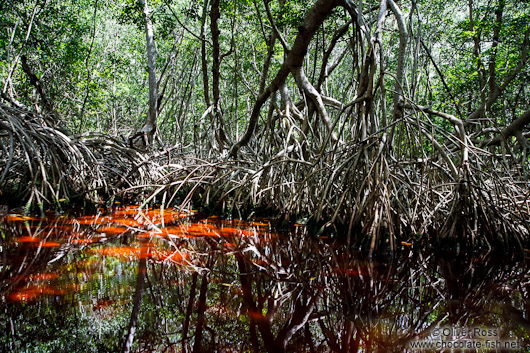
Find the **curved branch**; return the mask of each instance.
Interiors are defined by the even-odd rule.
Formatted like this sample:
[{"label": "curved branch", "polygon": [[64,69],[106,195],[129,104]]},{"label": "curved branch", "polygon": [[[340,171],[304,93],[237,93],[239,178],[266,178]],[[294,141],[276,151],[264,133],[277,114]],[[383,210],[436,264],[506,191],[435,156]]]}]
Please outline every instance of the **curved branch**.
[{"label": "curved branch", "polygon": [[488,146],[497,145],[501,143],[510,137],[515,136],[522,131],[525,126],[530,124],[530,110],[525,111],[520,117],[515,120],[507,127],[502,131],[501,131],[499,135],[489,140],[483,142],[481,146]]},{"label": "curved branch", "polygon": [[333,127],[330,119],[324,104],[322,97],[318,91],[311,84],[303,71],[302,67],[298,67],[293,73],[294,76],[299,87],[311,98],[317,109],[319,114],[323,121],[326,127],[331,134],[331,138],[334,143],[339,139],[334,131],[333,133]]},{"label": "curved branch", "polygon": [[267,15],[275,34],[280,41],[281,44],[284,49],[285,53],[289,53],[289,49],[287,43],[281,34],[276,24],[276,22],[272,16],[268,3],[268,1],[264,1],[264,3]]},{"label": "curved branch", "polygon": [[231,157],[235,157],[241,147],[247,145],[253,134],[258,121],[261,108],[273,91],[277,91],[280,86],[286,79],[289,73],[294,71],[302,66],[309,44],[319,27],[332,11],[336,7],[343,2],[338,0],[318,0],[308,12],[305,19],[298,29],[299,31],[291,50],[288,54],[276,76],[263,93],[258,98],[255,103],[249,120],[249,124],[244,135],[232,148],[229,155]]},{"label": "curved branch", "polygon": [[332,53],[339,39],[346,34],[352,21],[352,19],[345,24],[336,30],[332,39],[326,51],[323,56],[322,60],[321,69],[316,87],[319,92],[321,91],[321,87],[325,80],[329,75],[332,70],[337,66],[339,61],[343,58],[344,54],[348,48],[347,47],[340,53],[336,62],[335,62],[328,68],[327,64]]}]

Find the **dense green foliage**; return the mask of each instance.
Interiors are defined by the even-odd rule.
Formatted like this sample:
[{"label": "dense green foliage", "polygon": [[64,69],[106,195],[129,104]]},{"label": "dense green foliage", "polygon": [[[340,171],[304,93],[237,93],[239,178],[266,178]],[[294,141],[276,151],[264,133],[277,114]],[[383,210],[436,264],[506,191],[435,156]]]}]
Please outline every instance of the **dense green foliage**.
[{"label": "dense green foliage", "polygon": [[[1,74],[4,91],[28,106],[38,105],[40,100],[20,64],[20,55],[27,55],[30,66],[41,82],[54,109],[73,132],[102,131],[117,135],[128,135],[140,126],[146,113],[147,96],[144,21],[141,4],[136,1],[60,1],[37,2],[7,1],[2,4],[1,61]],[[491,79],[499,86],[511,80],[498,99],[487,110],[487,123],[476,127],[501,127],[510,123],[527,109],[529,71],[527,65],[512,78],[510,76],[526,55],[530,14],[526,5],[519,1],[473,2],[471,19],[468,4],[462,2],[427,1],[401,4],[409,32],[408,74],[405,88],[408,97],[418,104],[432,107],[464,119],[478,109],[487,99]],[[199,2],[173,1],[155,1],[150,3],[157,44],[160,98],[159,113],[160,132],[165,143],[179,143],[185,146],[192,142],[192,129],[203,122],[197,120],[206,109],[199,53],[202,37],[206,42],[207,69],[212,67],[211,31],[201,31],[201,20],[210,11]],[[260,86],[260,74],[269,49],[274,51],[267,76],[270,80],[282,64],[286,52],[278,40],[271,49],[269,39],[270,26],[263,3],[250,1],[220,1],[219,35],[221,84],[221,107],[228,140],[235,142],[243,130]],[[306,72],[310,81],[316,84],[324,53],[336,29],[349,19],[346,10],[338,8],[318,31],[308,49]],[[291,46],[311,3],[306,1],[270,2],[270,11],[287,43]],[[354,83],[358,61],[354,52],[342,60],[324,87],[326,95],[345,101],[356,94]],[[384,52],[390,72],[395,70],[397,33],[392,31],[393,20],[387,19],[383,28]],[[351,26],[346,36],[342,37],[332,55],[336,56],[354,35]],[[376,20],[377,8],[366,10],[367,23]],[[393,78],[385,75],[386,87],[393,87]],[[502,5],[503,13],[498,24],[496,14]]]}]

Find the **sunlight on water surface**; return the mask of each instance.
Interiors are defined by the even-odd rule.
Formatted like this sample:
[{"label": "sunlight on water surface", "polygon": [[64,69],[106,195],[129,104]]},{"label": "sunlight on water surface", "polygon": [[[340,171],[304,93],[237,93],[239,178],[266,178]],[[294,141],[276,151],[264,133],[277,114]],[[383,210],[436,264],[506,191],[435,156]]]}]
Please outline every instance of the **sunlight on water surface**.
[{"label": "sunlight on water surface", "polygon": [[[198,216],[194,212],[175,209],[142,209],[130,205],[92,215],[31,217],[13,214],[0,217],[1,244],[0,281],[0,330],[6,333],[0,339],[0,351],[35,352],[82,352],[119,351],[131,324],[135,305],[139,308],[134,350],[145,352],[191,352],[200,336],[200,350],[208,352],[414,352],[418,342],[454,344],[461,342],[513,342],[515,351],[528,351],[530,344],[530,278],[527,258],[514,259],[483,254],[437,254],[413,251],[414,243],[403,242],[400,256],[372,259],[322,237],[313,236],[299,223],[277,232],[268,219],[242,220]],[[461,334],[479,326],[497,334],[491,337],[435,336],[446,328]]]}]

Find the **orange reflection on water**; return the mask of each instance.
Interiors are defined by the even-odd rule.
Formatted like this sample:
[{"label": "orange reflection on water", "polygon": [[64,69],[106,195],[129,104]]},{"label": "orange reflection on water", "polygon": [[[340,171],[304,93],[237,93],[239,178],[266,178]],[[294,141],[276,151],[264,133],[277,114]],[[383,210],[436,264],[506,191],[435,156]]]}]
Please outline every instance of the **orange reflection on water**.
[{"label": "orange reflection on water", "polygon": [[178,250],[173,251],[169,250],[154,250],[150,257],[154,259],[154,260],[165,261],[174,262],[172,263],[180,264],[189,259],[189,257],[190,257],[188,253],[184,253]]},{"label": "orange reflection on water", "polygon": [[172,226],[168,227],[137,234],[137,237],[144,238],[156,237],[167,238],[196,238],[184,231],[181,226]]},{"label": "orange reflection on water", "polygon": [[170,223],[182,218],[188,217],[190,213],[185,211],[181,211],[174,209],[151,209],[145,210],[141,209],[137,206],[131,206],[123,208],[119,208],[112,211],[110,215],[104,217],[106,222],[123,226],[140,227],[152,224]]},{"label": "orange reflection on water", "polygon": [[40,242],[41,240],[40,238],[32,236],[22,236],[18,238],[17,237],[17,242],[22,243],[33,243]]},{"label": "orange reflection on water", "polygon": [[151,220],[152,223],[156,224],[165,223],[169,223],[173,222],[178,219],[184,218],[190,215],[186,212],[179,212],[178,210],[164,209],[163,211],[159,210],[151,210],[146,213],[146,217]]},{"label": "orange reflection on water", "polygon": [[121,234],[128,231],[128,229],[123,227],[111,226],[104,226],[104,227],[97,228],[99,232],[104,233],[108,235],[114,235]]},{"label": "orange reflection on water", "polygon": [[189,259],[190,255],[179,250],[172,250],[160,249],[150,244],[145,246],[135,247],[131,246],[109,247],[93,249],[88,250],[90,253],[104,256],[108,256],[118,258],[127,261],[132,259],[145,258],[151,259],[155,261],[167,261],[180,264],[185,260]]},{"label": "orange reflection on water", "polygon": [[37,237],[33,236],[21,236],[16,239],[16,242],[30,245],[34,247],[60,247],[61,245],[60,243],[51,241],[44,241],[41,239]]},{"label": "orange reflection on water", "polygon": [[256,227],[269,227],[270,225],[270,223],[265,223],[257,221],[252,221],[250,224],[251,226]]},{"label": "orange reflection on water", "polygon": [[111,218],[110,221],[110,223],[117,225],[135,227],[140,227],[144,225],[144,222],[141,222],[135,219],[129,218]]},{"label": "orange reflection on water", "polygon": [[128,207],[116,209],[112,211],[112,215],[117,215],[121,216],[128,215],[136,215],[139,211],[138,206],[128,206]]},{"label": "orange reflection on water", "polygon": [[241,233],[243,231],[239,228],[225,227],[223,227],[219,229],[220,234],[224,237],[230,237]]},{"label": "orange reflection on water", "polygon": [[88,252],[105,256],[110,256],[120,258],[130,258],[139,256],[141,251],[140,248],[128,246],[123,246],[121,247],[107,247],[103,248],[89,249]]},{"label": "orange reflection on water", "polygon": [[177,236],[188,237],[197,237],[212,236],[219,237],[219,234],[215,233],[216,227],[212,225],[204,223],[186,223],[179,226],[168,228],[172,230],[169,234],[173,234]]},{"label": "orange reflection on water", "polygon": [[19,215],[17,214],[10,214],[6,216],[6,220],[10,222],[14,222],[27,221],[32,220],[30,221],[40,220],[37,218]]},{"label": "orange reflection on water", "polygon": [[8,299],[11,301],[32,301],[36,299],[41,296],[48,295],[46,296],[65,295],[67,291],[50,286],[36,285],[31,285],[29,286],[13,292],[8,295]]}]

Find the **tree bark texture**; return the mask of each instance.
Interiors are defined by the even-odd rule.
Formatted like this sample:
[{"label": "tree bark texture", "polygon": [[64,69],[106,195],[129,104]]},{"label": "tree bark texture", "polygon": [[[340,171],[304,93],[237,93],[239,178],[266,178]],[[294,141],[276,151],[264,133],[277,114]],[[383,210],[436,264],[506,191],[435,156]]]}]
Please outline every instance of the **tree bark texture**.
[{"label": "tree bark texture", "polygon": [[146,40],[148,64],[149,99],[149,108],[147,117],[144,125],[141,131],[147,136],[148,143],[152,144],[154,135],[157,128],[157,107],[158,95],[156,69],[156,57],[154,39],[153,26],[147,2],[147,0],[140,0],[141,4],[142,4],[145,18],[145,26]]}]

